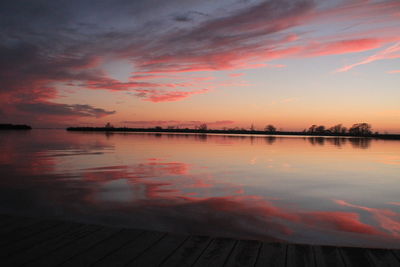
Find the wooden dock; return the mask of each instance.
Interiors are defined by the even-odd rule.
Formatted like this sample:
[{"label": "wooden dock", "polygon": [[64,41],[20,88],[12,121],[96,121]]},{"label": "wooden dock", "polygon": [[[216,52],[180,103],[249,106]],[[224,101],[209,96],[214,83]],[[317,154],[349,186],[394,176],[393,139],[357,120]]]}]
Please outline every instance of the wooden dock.
[{"label": "wooden dock", "polygon": [[0,266],[75,266],[109,266],[113,267],[122,266],[202,266],[210,267],[219,266],[356,266],[364,267],[373,266],[400,266],[400,250],[353,248],[346,247],[318,246],[276,243],[271,243],[249,240],[238,240],[226,238],[215,238],[203,236],[189,236],[133,229],[125,229],[53,220],[21,217],[0,214]]}]

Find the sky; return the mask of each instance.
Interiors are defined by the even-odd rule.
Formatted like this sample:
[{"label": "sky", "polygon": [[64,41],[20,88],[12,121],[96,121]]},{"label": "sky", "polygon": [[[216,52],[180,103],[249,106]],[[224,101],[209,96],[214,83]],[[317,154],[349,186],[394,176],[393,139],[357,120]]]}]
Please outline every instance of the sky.
[{"label": "sky", "polygon": [[148,0],[44,1],[3,0],[0,6],[0,123],[23,123],[38,127],[102,126],[109,122],[115,126],[138,127],[168,126],[191,127],[205,123],[211,128],[254,127],[261,130],[269,123],[283,130],[303,130],[313,124],[331,126],[340,123],[348,127],[355,123],[366,122],[379,132],[400,133],[400,0],[377,1],[369,0],[270,0],[266,1],[244,0]]}]

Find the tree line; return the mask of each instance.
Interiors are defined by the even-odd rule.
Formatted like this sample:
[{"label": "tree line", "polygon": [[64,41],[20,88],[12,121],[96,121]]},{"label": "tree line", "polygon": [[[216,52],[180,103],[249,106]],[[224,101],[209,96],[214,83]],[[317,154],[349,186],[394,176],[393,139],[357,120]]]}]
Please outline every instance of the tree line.
[{"label": "tree line", "polygon": [[32,129],[31,126],[27,125],[23,125],[7,124],[0,124],[0,130],[28,130]]},{"label": "tree line", "polygon": [[343,136],[370,137],[382,139],[400,140],[400,134],[381,134],[377,132],[373,132],[370,124],[366,123],[354,123],[350,128],[345,127],[341,124],[338,124],[331,127],[326,127],[323,125],[311,125],[309,128],[302,131],[285,131],[281,128],[278,128],[271,124],[266,125],[262,130],[258,130],[252,125],[248,128],[242,128],[236,127],[232,128],[214,129],[209,128],[206,123],[202,123],[192,128],[181,128],[178,126],[170,126],[162,127],[162,126],[134,128],[122,127],[114,127],[111,123],[107,123],[104,127],[70,127],[65,130],[72,131],[103,131],[108,133],[113,132],[144,132],[167,133],[184,133],[205,134],[209,133],[222,134],[241,134],[264,135],[284,135],[307,136]]},{"label": "tree line", "polygon": [[[327,128],[323,125],[313,125],[308,128],[308,130],[304,129],[306,130],[302,131],[308,133],[313,134],[346,134],[358,136],[366,136],[371,135],[373,134],[372,127],[370,124],[366,123],[355,123],[349,128],[344,127],[342,124],[338,124],[333,126],[329,128]],[[380,134],[377,132],[375,132],[375,134]]]},{"label": "tree line", "polygon": [[[324,135],[322,134],[337,135],[344,135],[365,136],[372,135],[373,133],[371,124],[365,123],[355,123],[349,128],[345,127],[341,124],[337,124],[329,128],[323,125],[318,125],[312,124],[308,129],[304,129],[302,133],[307,134]],[[256,130],[253,124],[247,129],[245,128],[233,127],[235,128],[226,128],[226,127],[221,130],[209,129],[206,123],[203,123],[198,125],[194,126],[194,129],[184,128],[179,128],[179,126],[168,126],[164,128],[160,126],[156,126],[152,128],[147,128],[145,129],[164,130],[188,130],[193,131],[193,130],[201,132],[214,131],[239,132],[256,132],[277,133],[281,133],[286,131],[280,130],[278,131],[274,125],[270,124],[266,125],[263,131]],[[103,127],[106,129],[115,129],[114,126],[108,123]],[[379,134],[377,131],[373,134]]]}]

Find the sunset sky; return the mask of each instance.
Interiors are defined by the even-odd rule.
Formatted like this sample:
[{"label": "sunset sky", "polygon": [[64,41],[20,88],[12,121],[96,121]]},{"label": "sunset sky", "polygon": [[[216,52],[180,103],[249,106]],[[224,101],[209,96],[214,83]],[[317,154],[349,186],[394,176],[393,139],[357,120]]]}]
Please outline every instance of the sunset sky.
[{"label": "sunset sky", "polygon": [[350,127],[353,123],[367,122],[380,132],[400,133],[400,1],[346,0],[272,0],[266,1],[244,0],[151,0],[43,1],[4,0],[0,2],[0,123],[23,123],[38,127],[61,127],[78,125],[101,126],[108,122],[118,126],[136,127],[169,126],[192,127],[204,122],[211,128],[236,127],[248,127],[252,124],[259,130],[269,123],[285,130],[302,130],[315,123],[329,126],[340,123]]}]

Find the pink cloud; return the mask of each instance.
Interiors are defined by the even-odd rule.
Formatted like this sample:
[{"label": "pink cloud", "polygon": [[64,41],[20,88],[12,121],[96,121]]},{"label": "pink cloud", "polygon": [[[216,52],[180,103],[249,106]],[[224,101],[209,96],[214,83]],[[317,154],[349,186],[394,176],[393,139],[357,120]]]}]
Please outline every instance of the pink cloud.
[{"label": "pink cloud", "polygon": [[228,75],[231,77],[240,77],[244,75],[244,73],[232,73]]},{"label": "pink cloud", "polygon": [[[189,30],[172,34],[160,40],[160,46],[156,48],[160,53],[153,57],[141,58],[139,73],[162,73],[231,70],[268,66],[275,67],[284,67],[280,65],[272,65],[259,62],[294,56],[318,56],[360,52],[378,48],[388,42],[388,38],[374,38],[362,36],[349,39],[309,45],[301,43],[300,37],[294,33],[282,34],[283,31],[302,25],[324,21],[331,19],[335,21],[345,18],[354,19],[351,15],[357,14],[357,20],[386,15],[393,9],[400,7],[397,2],[375,3],[374,2],[343,4],[323,10],[317,10],[310,0],[296,3],[286,9],[277,2],[276,6],[266,3],[261,3],[232,15],[207,21]],[[187,47],[193,47],[181,52],[174,40],[176,39]],[[198,42],[201,35],[203,42]],[[227,32],[235,33],[228,36]],[[269,17],[264,14],[272,13]],[[335,36],[329,36],[330,40]]]},{"label": "pink cloud", "polygon": [[388,202],[388,204],[399,206],[400,206],[400,202]]},{"label": "pink cloud", "polygon": [[353,22],[359,20],[367,18],[371,21],[379,22],[392,21],[398,16],[398,11],[400,7],[400,3],[396,0],[380,1],[370,1],[368,0],[364,1],[348,1],[336,6],[314,13],[314,19],[321,20],[326,22],[337,21],[349,21]]},{"label": "pink cloud", "polygon": [[154,88],[165,87],[169,88],[184,87],[189,87],[194,85],[190,83],[163,83],[141,82],[120,82],[111,78],[103,77],[103,78],[96,80],[89,81],[85,84],[81,85],[91,89],[103,89],[116,91],[123,90],[127,90],[135,88]]},{"label": "pink cloud", "polygon": [[174,91],[156,90],[140,89],[136,89],[136,96],[143,98],[145,101],[156,102],[154,103],[161,102],[166,102],[177,101],[182,100],[196,94],[203,94],[209,92],[209,90],[207,89],[202,89],[194,91]]},{"label": "pink cloud", "polygon": [[281,100],[280,102],[283,103],[289,103],[294,102],[298,100],[298,98],[293,97],[291,98],[286,98]]},{"label": "pink cloud", "polygon": [[179,75],[163,75],[159,74],[161,75],[137,75],[133,76],[130,78],[132,81],[137,80],[142,80],[161,79],[182,79],[196,81],[206,81],[213,80],[216,78],[211,76],[205,77],[198,77]]},{"label": "pink cloud", "polygon": [[357,66],[371,63],[380,60],[391,59],[400,58],[400,42],[397,42],[391,46],[383,50],[382,50],[375,54],[370,56],[359,62],[353,64],[347,65],[337,70],[337,72],[345,72]]},{"label": "pink cloud", "polygon": [[268,67],[277,68],[284,68],[287,66],[283,64],[276,64],[270,65],[272,64],[267,64]]},{"label": "pink cloud", "polygon": [[173,78],[173,77],[166,75],[135,75],[131,77],[130,76],[130,80],[148,80],[162,78],[171,78],[169,77]]},{"label": "pink cloud", "polygon": [[[152,57],[140,57],[139,74],[152,73],[179,72],[224,70],[253,67],[250,63],[261,60],[278,58],[293,52],[293,48],[279,48],[279,45],[284,45],[298,40],[296,33],[280,34],[281,31],[286,30],[300,24],[307,13],[311,11],[313,7],[311,1],[296,2],[291,5],[281,4],[278,0],[273,3],[263,2],[241,10],[235,14],[206,21],[195,27],[184,31],[174,32],[160,39],[160,43],[151,49],[159,52]],[[184,50],[178,49],[185,46]]]},{"label": "pink cloud", "polygon": [[389,74],[393,74],[400,73],[400,70],[391,70],[393,71],[388,71]]},{"label": "pink cloud", "polygon": [[147,127],[156,126],[169,126],[188,127],[192,127],[200,125],[204,123],[208,125],[209,126],[222,126],[232,124],[236,122],[231,120],[208,121],[189,121],[167,120],[152,120],[150,121],[122,121],[122,123],[130,124],[131,125]]},{"label": "pink cloud", "polygon": [[373,38],[365,38],[361,39],[353,39],[336,41],[324,43],[313,44],[305,48],[305,53],[309,56],[319,56],[341,54],[359,52],[365,51],[381,47],[384,41],[379,39]]}]

